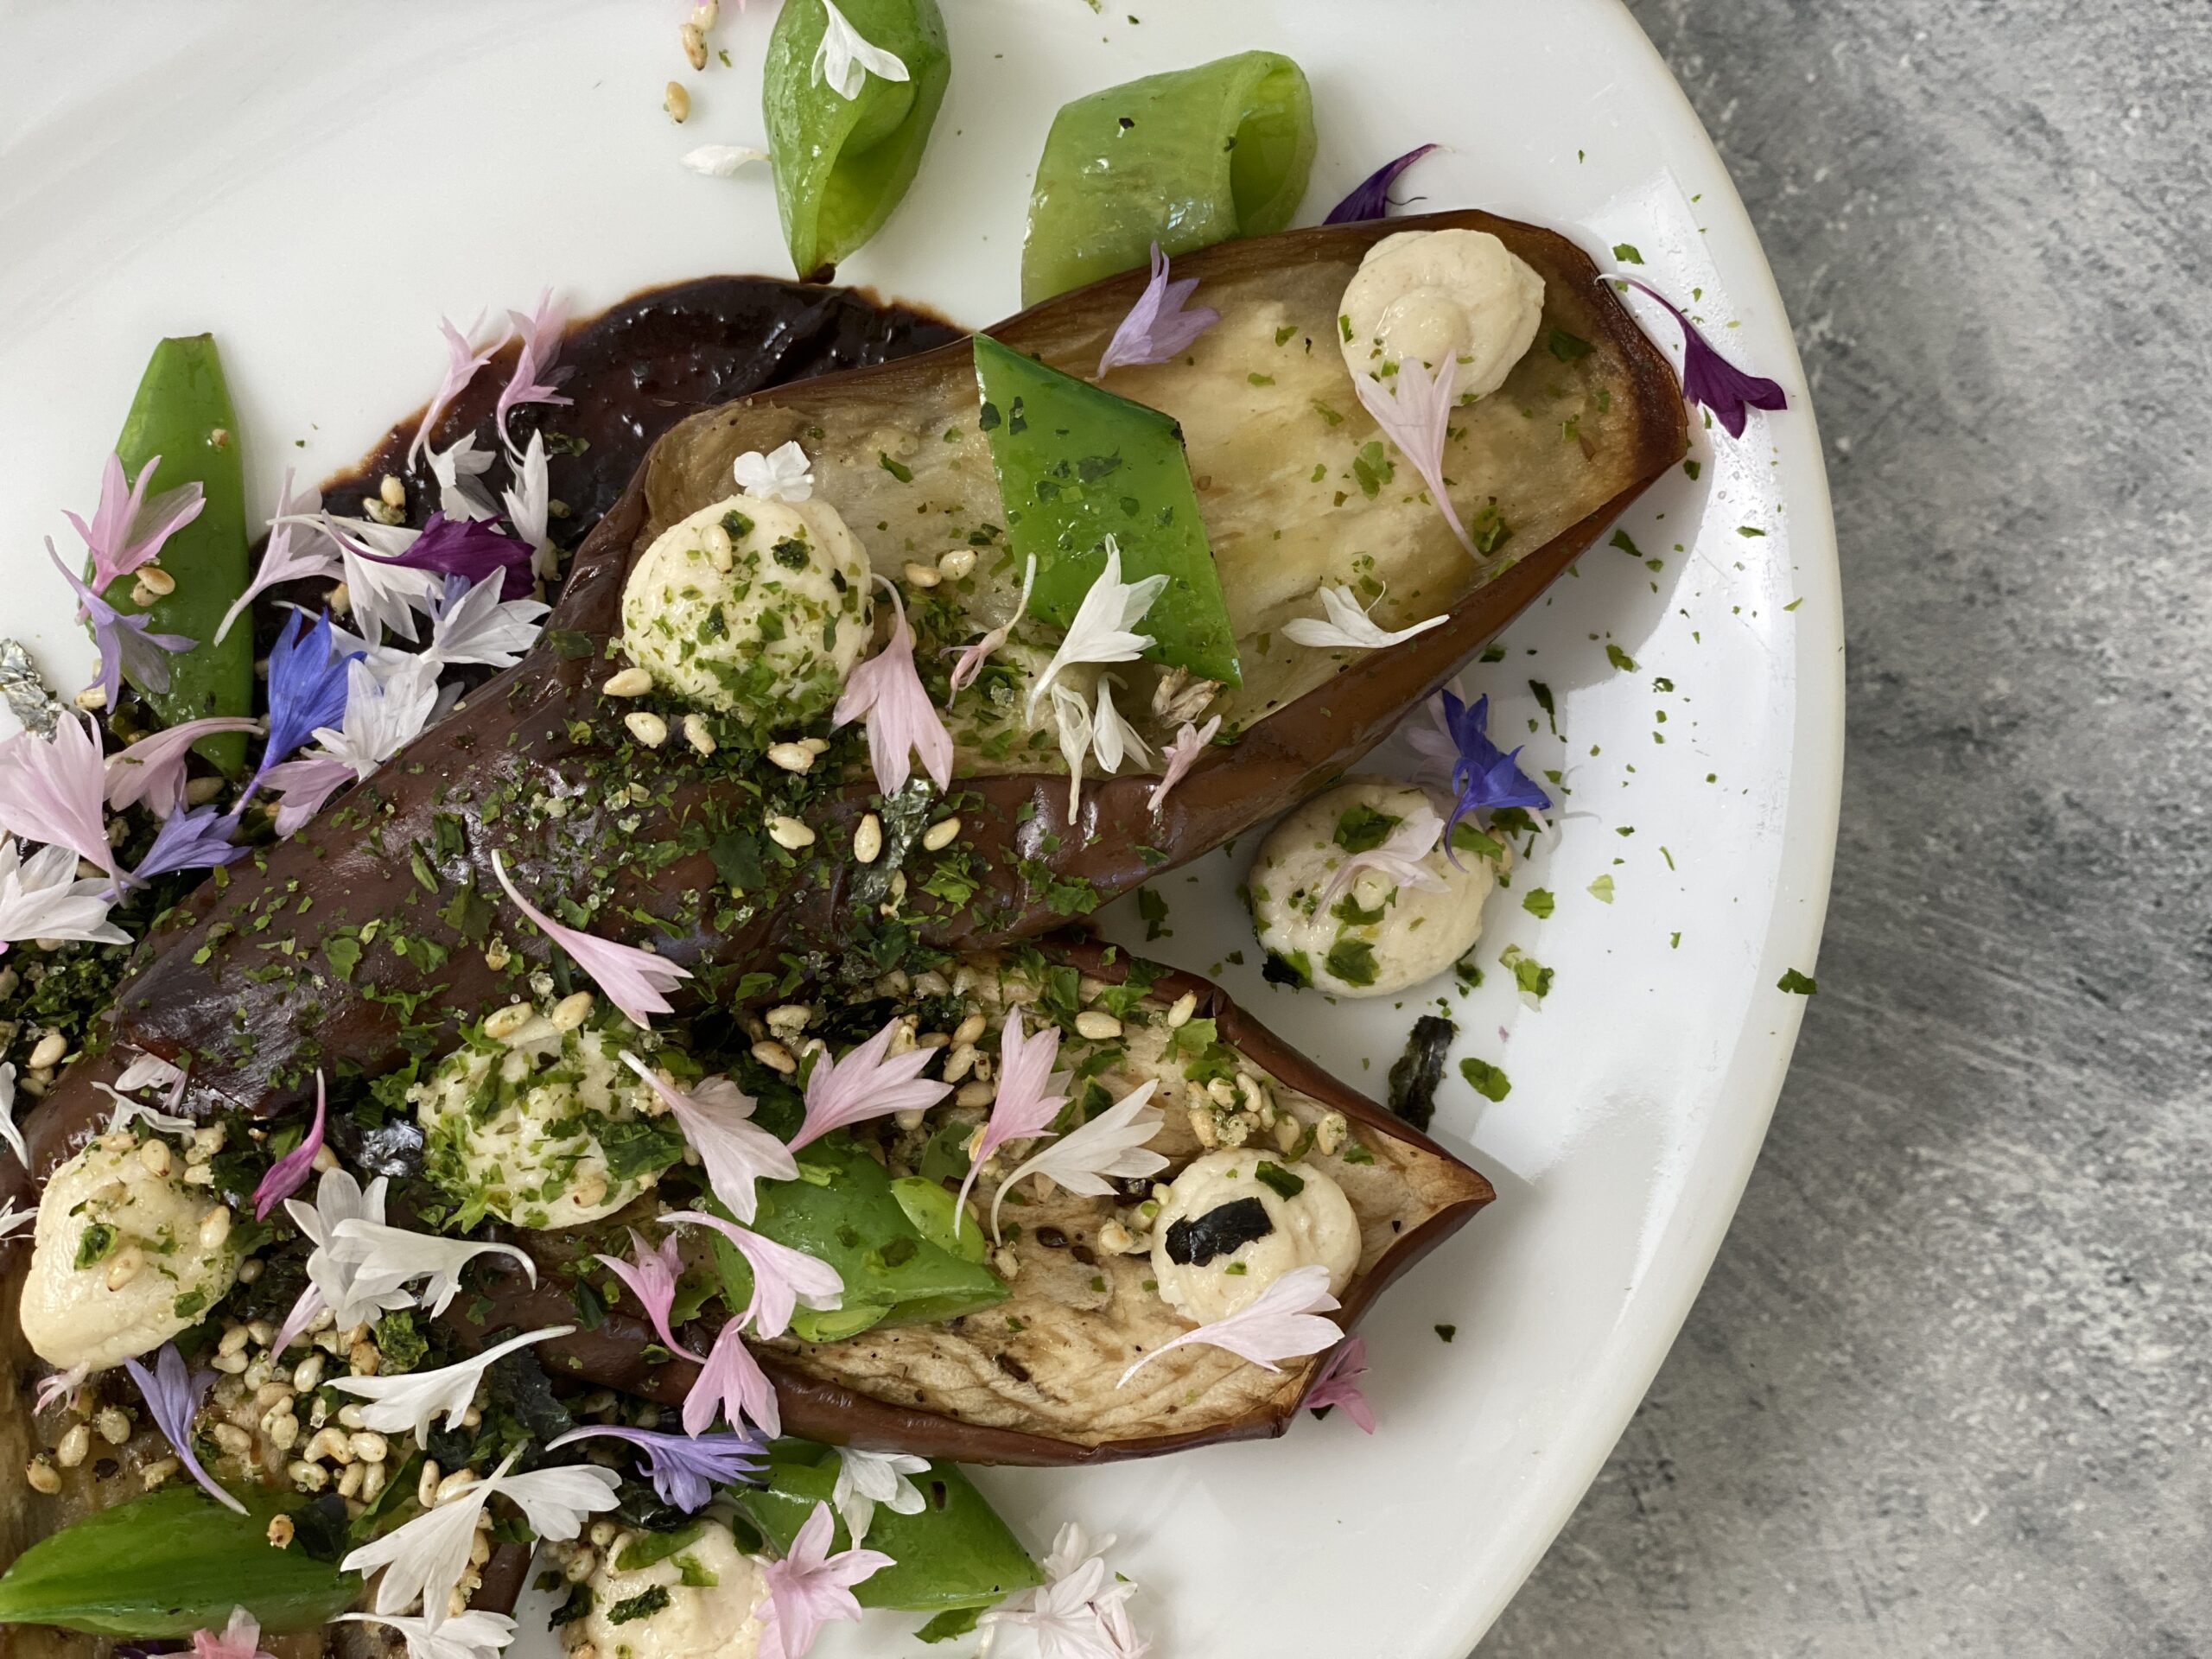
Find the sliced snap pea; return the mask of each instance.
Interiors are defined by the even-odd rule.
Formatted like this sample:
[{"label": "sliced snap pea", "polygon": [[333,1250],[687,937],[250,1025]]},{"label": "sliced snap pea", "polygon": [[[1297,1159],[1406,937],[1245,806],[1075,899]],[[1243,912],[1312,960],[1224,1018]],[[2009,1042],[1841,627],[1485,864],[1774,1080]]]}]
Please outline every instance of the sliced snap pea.
[{"label": "sliced snap pea", "polygon": [[1115,537],[1126,582],[1163,573],[1169,580],[1140,625],[1155,641],[1146,656],[1233,686],[1242,683],[1234,631],[1198,505],[1179,426],[1165,414],[1055,370],[978,334],[974,352],[986,431],[1003,503],[1010,549],[1019,566],[1033,556],[1039,567],[1029,611],[1065,628],[1105,564],[1104,539]]},{"label": "sliced snap pea", "polygon": [[[889,1554],[895,1562],[854,1587],[862,1606],[929,1612],[988,1605],[1042,1581],[1041,1573],[1004,1522],[955,1464],[934,1460],[926,1472],[910,1477],[925,1498],[920,1511],[901,1516],[883,1504],[876,1507],[865,1541],[866,1547]],[[780,1441],[773,1446],[765,1489],[731,1489],[736,1504],[779,1551],[787,1548],[817,1503],[830,1502],[839,1466],[833,1449],[804,1442]],[[849,1531],[838,1518],[834,1548],[849,1548]]]},{"label": "sliced snap pea", "polygon": [[[803,1340],[827,1342],[849,1337],[897,1314],[901,1323],[913,1322],[917,1308],[928,1319],[944,1319],[998,1303],[1008,1295],[1005,1285],[976,1258],[943,1248],[926,1236],[901,1202],[887,1172],[843,1136],[830,1136],[807,1147],[800,1155],[801,1180],[761,1183],[753,1230],[776,1242],[836,1267],[846,1286],[840,1307],[826,1312],[800,1309],[791,1328]],[[751,1271],[735,1247],[718,1234],[711,1237],[728,1306],[741,1309],[751,1298]]]},{"label": "sliced snap pea", "polygon": [[1154,241],[1171,257],[1238,237],[1269,234],[1287,227],[1306,191],[1316,144],[1310,88],[1300,66],[1278,54],[1254,51],[1114,86],[1064,105],[1050,130],[1033,186],[1023,255],[1022,290],[1025,305],[1146,264]]},{"label": "sliced snap pea", "polygon": [[29,1548],[0,1579],[0,1623],[48,1624],[84,1633],[149,1637],[185,1637],[200,1629],[223,1629],[233,1608],[243,1605],[271,1633],[316,1629],[353,1604],[361,1591],[361,1579],[308,1555],[302,1547],[275,1549],[267,1536],[273,1510],[242,1516],[223,1508],[194,1487],[173,1487],[85,1517]]},{"label": "sliced snap pea", "polygon": [[[168,538],[157,563],[175,582],[175,590],[141,607],[130,597],[137,578],[127,574],[111,583],[103,596],[125,613],[148,613],[154,631],[191,638],[195,645],[168,659],[171,683],[164,693],[141,692],[167,725],[203,717],[250,716],[254,690],[252,628],[241,621],[219,645],[213,642],[222,619],[250,580],[241,453],[237,420],[214,341],[205,334],[162,340],[152,354],[117,443],[117,452],[132,479],[151,458],[161,458],[149,492],[167,491],[196,480],[203,486],[204,505],[200,516]],[[202,738],[194,751],[228,773],[245,764],[246,734],[229,733]]]},{"label": "sliced snap pea", "polygon": [[865,41],[897,57],[908,72],[904,82],[870,73],[853,99],[815,75],[815,59],[828,22],[822,0],[787,0],[772,33],[764,73],[764,114],[783,230],[798,273],[808,280],[827,281],[836,264],[875,235],[914,179],[950,79],[950,61],[943,18],[934,0],[841,0],[840,11]]}]

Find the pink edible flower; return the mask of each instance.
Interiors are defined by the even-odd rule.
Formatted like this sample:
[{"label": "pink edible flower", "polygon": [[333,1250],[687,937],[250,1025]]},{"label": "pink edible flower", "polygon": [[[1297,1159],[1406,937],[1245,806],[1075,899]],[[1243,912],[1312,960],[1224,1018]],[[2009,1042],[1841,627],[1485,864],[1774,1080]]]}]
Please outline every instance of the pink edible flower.
[{"label": "pink edible flower", "polygon": [[120,874],[114,851],[107,838],[103,813],[106,774],[100,744],[89,717],[64,715],[48,739],[23,732],[0,744],[0,828],[21,841],[64,846],[112,876]]},{"label": "pink edible flower", "polygon": [[231,1615],[226,1630],[219,1635],[204,1629],[194,1631],[192,1639],[195,1659],[271,1659],[259,1646],[260,1626],[257,1618],[244,1606],[236,1606]]},{"label": "pink edible flower", "polygon": [[1318,1413],[1327,1407],[1340,1406],[1364,1433],[1374,1434],[1376,1421],[1358,1383],[1367,1369],[1363,1338],[1356,1335],[1347,1338],[1328,1358],[1306,1396],[1304,1405]]},{"label": "pink edible flower", "polygon": [[1222,717],[1215,715],[1201,728],[1186,721],[1164,751],[1165,769],[1160,782],[1148,792],[1147,805],[1156,813],[1170,791],[1190,771],[1221,728]]},{"label": "pink edible flower", "polygon": [[975,681],[990,656],[1005,645],[1014,627],[1027,610],[1037,572],[1037,562],[1033,554],[1027,557],[1020,595],[1013,614],[1005,624],[985,633],[973,644],[960,650],[949,679],[948,708],[951,698]]},{"label": "pink edible flower", "polygon": [[1446,824],[1442,817],[1424,802],[1410,810],[1376,847],[1346,855],[1325,887],[1321,902],[1330,904],[1365,870],[1373,869],[1383,874],[1398,887],[1432,891],[1446,891],[1448,882],[1421,862],[1437,846]]},{"label": "pink edible flower", "polygon": [[880,789],[887,797],[903,789],[912,775],[912,755],[917,754],[940,791],[949,786],[953,757],[952,739],[921,681],[913,659],[913,640],[896,587],[879,575],[874,579],[890,594],[897,614],[893,632],[880,653],[854,669],[832,712],[833,730],[865,715],[873,770]]},{"label": "pink edible flower", "polygon": [[687,1142],[698,1153],[711,1189],[741,1222],[751,1222],[756,1211],[759,1179],[796,1179],[798,1169],[790,1149],[769,1132],[750,1121],[758,1103],[725,1076],[709,1077],[688,1090],[673,1086],[631,1052],[624,1051],[621,1059],[651,1086],[669,1108]]},{"label": "pink edible flower", "polygon": [[782,1560],[766,1564],[762,1570],[769,1593],[770,1611],[761,1649],[764,1659],[769,1655],[772,1639],[779,1659],[801,1659],[813,1646],[823,1624],[835,1620],[858,1621],[862,1612],[850,1588],[895,1563],[893,1557],[878,1551],[857,1548],[830,1554],[836,1528],[827,1503],[817,1502]]},{"label": "pink edible flower", "polygon": [[917,1048],[894,1058],[886,1058],[899,1023],[894,1019],[868,1041],[833,1063],[825,1052],[818,1056],[804,1086],[805,1114],[800,1131],[788,1144],[794,1152],[830,1131],[906,1109],[926,1109],[951,1091],[951,1084],[919,1077],[936,1054],[934,1050]]},{"label": "pink edible flower", "polygon": [[743,1340],[743,1320],[734,1317],[724,1323],[683,1405],[682,1421],[685,1433],[697,1436],[711,1424],[718,1410],[734,1430],[749,1421],[764,1435],[772,1438],[781,1434],[779,1407],[773,1386]]},{"label": "pink edible flower", "polygon": [[265,1221],[276,1205],[297,1192],[305,1182],[324,1141],[327,1109],[327,1090],[325,1075],[319,1067],[316,1073],[316,1107],[312,1124],[300,1145],[275,1161],[257,1185],[252,1195],[257,1221]]},{"label": "pink edible flower", "polygon": [[[448,366],[438,389],[428,404],[407,454],[410,467],[419,464],[431,435],[455,399],[511,336],[506,330],[480,350],[446,318],[441,318],[440,327],[448,348]],[[481,324],[480,314],[470,334]]]},{"label": "pink edible flower", "polygon": [[969,1166],[958,1191],[955,1218],[956,1237],[965,1216],[967,1198],[985,1160],[1001,1146],[1014,1140],[1033,1138],[1048,1130],[1069,1096],[1047,1090],[1066,1088],[1071,1074],[1052,1072],[1061,1036],[1058,1027],[1048,1027],[1030,1037],[1024,1037],[1018,1007],[1008,1008],[1001,1033],[1001,1054],[997,1090],[989,1116],[971,1153]]},{"label": "pink edible flower", "polygon": [[732,1222],[704,1211],[683,1211],[666,1213],[664,1222],[705,1226],[721,1234],[740,1250],[751,1269],[753,1283],[752,1298],[735,1320],[765,1339],[774,1339],[788,1329],[796,1307],[802,1305],[817,1311],[835,1309],[842,1298],[844,1282],[836,1268],[804,1253],[777,1243]]},{"label": "pink edible flower", "polygon": [[99,505],[90,524],[73,512],[64,512],[86,545],[93,566],[90,586],[103,594],[111,583],[156,558],[168,538],[200,516],[204,508],[203,486],[195,480],[149,499],[145,493],[162,459],[156,454],[143,465],[135,482],[128,484],[120,455],[111,454],[104,469]]},{"label": "pink edible flower", "polygon": [[648,1029],[651,1014],[667,1014],[672,1007],[664,994],[692,976],[688,970],[641,949],[601,938],[556,922],[524,899],[507,875],[501,854],[493,852],[493,873],[507,896],[550,940],[570,957],[634,1025]]},{"label": "pink edible flower", "polygon": [[121,682],[125,677],[153,693],[166,692],[171,681],[168,656],[192,649],[197,642],[187,636],[151,632],[150,618],[143,613],[126,614],[76,575],[63,561],[49,538],[45,543],[51,560],[79,599],[78,620],[90,624],[99,656],[99,683],[104,694],[105,707],[112,709],[119,699]]},{"label": "pink edible flower", "polygon": [[566,302],[555,302],[550,289],[543,289],[535,311],[528,315],[511,310],[508,315],[512,330],[521,340],[515,369],[499,396],[495,412],[495,426],[502,442],[518,460],[520,454],[508,434],[508,417],[512,409],[529,404],[570,404],[573,400],[556,392],[571,371],[555,367],[563,342],[568,315]]},{"label": "pink edible flower", "polygon": [[170,727],[128,747],[105,760],[107,805],[118,810],[143,801],[156,817],[166,818],[183,804],[187,779],[187,756],[193,745],[204,737],[224,733],[257,731],[259,722],[250,718],[204,718]]},{"label": "pink edible flower", "polygon": [[240,614],[260,593],[280,583],[312,578],[335,580],[343,574],[343,558],[321,534],[308,537],[300,549],[294,546],[295,533],[309,517],[320,510],[320,493],[311,487],[302,496],[293,496],[293,470],[287,467],[261,559],[251,583],[227,610],[213,638],[219,644]]},{"label": "pink edible flower", "polygon": [[280,838],[287,838],[313,817],[338,788],[356,779],[356,769],[344,760],[312,753],[305,757],[269,766],[259,774],[259,789],[279,798],[273,827]]},{"label": "pink edible flower", "polygon": [[1155,241],[1150,249],[1151,275],[1145,289],[1117,328],[1100,361],[1096,378],[1103,378],[1114,367],[1161,364],[1181,353],[1203,333],[1220,320],[1220,313],[1210,308],[1183,308],[1198,285],[1198,278],[1169,282],[1170,262]]},{"label": "pink edible flower", "polygon": [[662,1343],[672,1354],[702,1366],[706,1361],[683,1346],[673,1333],[671,1322],[673,1303],[683,1267],[680,1241],[671,1233],[656,1251],[632,1228],[632,1257],[630,1262],[603,1254],[594,1257],[620,1280],[640,1302]]},{"label": "pink edible flower", "polygon": [[1158,1346],[1127,1368],[1116,1386],[1123,1386],[1150,1362],[1177,1348],[1194,1344],[1217,1346],[1269,1371],[1279,1371],[1281,1359],[1312,1354],[1337,1343],[1343,1334],[1336,1323],[1319,1316],[1340,1306],[1330,1288],[1330,1269],[1318,1262],[1294,1269],[1272,1283],[1243,1309],[1198,1326]]},{"label": "pink edible flower", "polygon": [[1365,374],[1353,377],[1357,396],[1384,434],[1415,468],[1459,543],[1471,557],[1476,551],[1450,499],[1442,472],[1443,455],[1452,410],[1457,365],[1449,355],[1433,377],[1421,363],[1410,358],[1399,364],[1397,372],[1382,380]]}]

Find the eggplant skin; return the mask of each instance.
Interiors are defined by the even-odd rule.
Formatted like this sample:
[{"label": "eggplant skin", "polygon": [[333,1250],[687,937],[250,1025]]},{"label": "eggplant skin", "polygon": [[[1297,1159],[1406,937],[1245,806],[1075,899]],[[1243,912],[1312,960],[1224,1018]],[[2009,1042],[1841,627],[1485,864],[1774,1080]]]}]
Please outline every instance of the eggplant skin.
[{"label": "eggplant skin", "polygon": [[[1274,1437],[1287,1430],[1327,1355],[1287,1362],[1277,1378],[1237,1362],[1217,1369],[1214,1383],[1185,1408],[1197,1421],[1175,1431],[1098,1439],[1040,1433],[1014,1424],[969,1421],[912,1399],[913,1380],[894,1355],[867,1387],[823,1372],[818,1351],[760,1349],[757,1355],[776,1385],[785,1433],[823,1442],[982,1464],[1063,1467],[1149,1457],[1224,1441]],[[1385,1288],[1461,1227],[1496,1196],[1488,1180],[1433,1141],[1338,1081],[1235,1004],[1218,986],[1193,976],[1170,969],[1155,979],[1147,1000],[1164,1007],[1187,992],[1197,999],[1196,1017],[1215,1019],[1221,1039],[1281,1084],[1344,1115],[1370,1149],[1387,1141],[1388,1166],[1418,1173],[1419,1195],[1408,1181],[1406,1208],[1423,1217],[1404,1230],[1347,1287],[1334,1320],[1349,1332]],[[647,1363],[644,1351],[658,1339],[645,1322],[617,1309],[597,1328],[542,1344],[550,1370],[672,1405],[680,1405],[698,1372],[686,1361]],[[510,1278],[478,1324],[458,1327],[478,1341],[489,1332],[574,1321],[557,1242],[540,1234],[524,1241],[542,1254],[537,1289]],[[1128,954],[1085,937],[1045,940],[1045,956],[1110,983],[1127,977]],[[1121,1369],[1135,1354],[1123,1354],[1095,1380],[1100,1400],[1111,1399]],[[1225,1379],[1235,1385],[1227,1408],[1209,1402]],[[866,1348],[870,1332],[838,1347]]]},{"label": "eggplant skin", "polygon": [[[650,872],[620,855],[622,847],[678,841],[687,823],[740,810],[732,791],[691,772],[680,753],[636,751],[597,687],[629,564],[651,538],[671,468],[704,433],[766,438],[838,400],[916,398],[956,368],[973,384],[967,343],[777,389],[685,420],[658,442],[624,495],[584,542],[543,641],[519,665],[468,696],[460,710],[247,870],[198,890],[119,995],[117,1038],[168,1058],[192,1055],[190,1110],[225,1103],[264,1110],[310,1093],[314,1066],[345,1060],[373,1075],[401,1061],[404,999],[418,998],[449,1027],[509,996],[514,983],[437,912],[462,883],[497,899],[490,855],[502,849],[525,891],[572,891],[595,859],[605,871],[597,929],[696,969],[771,966],[794,948],[835,955],[851,943],[855,868],[840,856],[874,791],[863,779],[829,798],[813,821],[820,839],[779,900],[728,926],[710,916],[721,880],[709,854],[696,851]],[[1153,779],[1124,774],[1087,788],[1078,823],[1066,821],[1065,775],[1018,773],[958,779],[964,839],[983,885],[966,906],[910,895],[915,935],[928,945],[978,949],[1062,925],[1071,890],[1097,904],[1211,849],[1339,776],[1560,575],[1624,507],[1686,451],[1687,419],[1674,373],[1575,245],[1551,231],[1471,212],[1306,229],[1187,255],[1178,271],[1225,289],[1278,270],[1348,269],[1376,238],[1404,231],[1465,226],[1494,232],[1546,279],[1548,318],[1593,346],[1578,366],[1603,363],[1617,426],[1585,511],[1449,608],[1449,624],[1360,658],[1202,758],[1156,814],[1147,804]],[[1143,286],[1137,273],[1050,301],[993,331],[1007,342],[1072,363],[1095,353]],[[320,945],[333,928],[393,921],[445,954],[433,969],[379,947],[349,980],[328,969]],[[43,1166],[65,1155],[101,1105],[73,1076],[49,1094],[30,1128]],[[599,799],[606,779],[644,767],[675,781],[621,830]],[[476,805],[493,794],[566,797],[576,809],[557,825],[486,821]],[[438,893],[425,901],[407,850],[435,844],[440,816],[460,821],[464,845],[437,862]],[[543,961],[548,947],[506,918],[504,931],[518,962]]]}]

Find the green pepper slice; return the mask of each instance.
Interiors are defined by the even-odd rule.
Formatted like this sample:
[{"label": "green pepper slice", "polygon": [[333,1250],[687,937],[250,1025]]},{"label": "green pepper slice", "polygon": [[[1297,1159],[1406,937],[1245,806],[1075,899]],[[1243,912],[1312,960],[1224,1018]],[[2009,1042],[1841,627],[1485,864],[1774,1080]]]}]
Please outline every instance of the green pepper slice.
[{"label": "green pepper slice", "polygon": [[1030,613],[1064,628],[1068,625],[1105,563],[1104,539],[1111,534],[1120,550],[1124,582],[1165,573],[1169,582],[1140,625],[1155,641],[1146,656],[1232,686],[1242,684],[1234,630],[1199,510],[1179,425],[1167,415],[1046,366],[979,334],[973,346],[987,434],[1006,516],[1008,544],[1019,567],[1033,556],[1039,563]]},{"label": "green pepper slice", "polygon": [[[843,1136],[830,1136],[807,1147],[800,1157],[801,1180],[760,1183],[754,1231],[836,1268],[846,1287],[841,1307],[826,1312],[799,1309],[791,1328],[803,1340],[823,1342],[842,1339],[899,1314],[900,1323],[915,1322],[912,1310],[924,1310],[921,1316],[939,1321],[997,1304],[1010,1293],[981,1262],[934,1243],[910,1217],[886,1171]],[[711,1243],[728,1304],[741,1309],[752,1297],[751,1270],[736,1248],[716,1233]]]},{"label": "green pepper slice", "polygon": [[[116,446],[127,474],[134,479],[149,459],[161,458],[150,490],[162,491],[199,480],[205,499],[201,513],[168,539],[157,563],[175,582],[175,590],[142,607],[130,598],[136,578],[127,575],[111,583],[103,596],[124,613],[148,613],[155,632],[181,635],[197,643],[168,659],[170,686],[159,694],[137,687],[166,725],[203,717],[243,717],[253,713],[254,674],[251,627],[243,620],[219,645],[213,641],[221,620],[250,581],[240,447],[236,416],[213,337],[202,335],[161,340],[152,353]],[[246,734],[227,732],[200,739],[194,750],[226,772],[235,773],[245,762]]]},{"label": "green pepper slice", "polygon": [[870,72],[856,97],[849,99],[815,75],[814,60],[828,24],[822,0],[787,0],[771,34],[764,73],[763,107],[781,223],[797,273],[808,281],[829,281],[837,265],[879,231],[914,179],[949,81],[950,63],[944,22],[934,0],[843,0],[839,10],[865,41],[897,56],[906,67],[910,79],[894,82]]},{"label": "green pepper slice", "polygon": [[1147,264],[1154,241],[1171,257],[1238,237],[1266,235],[1287,228],[1305,193],[1316,147],[1310,87],[1300,66],[1278,54],[1254,51],[1114,86],[1064,105],[1053,122],[1036,173],[1023,251],[1022,294],[1026,306]]},{"label": "green pepper slice", "polygon": [[185,1637],[200,1629],[222,1629],[234,1607],[244,1606],[271,1633],[315,1630],[353,1605],[362,1590],[360,1578],[307,1554],[302,1548],[274,1548],[266,1536],[273,1505],[243,1516],[219,1505],[194,1487],[173,1487],[86,1516],[32,1546],[0,1578],[0,1623],[48,1624],[83,1633],[150,1637]]},{"label": "green pepper slice", "polygon": [[[855,1598],[865,1607],[931,1612],[989,1605],[1042,1581],[1041,1572],[1004,1522],[956,1465],[933,1459],[927,1472],[910,1477],[925,1497],[924,1508],[912,1515],[899,1515],[885,1505],[875,1508],[865,1546],[891,1555],[894,1562],[854,1587]],[[830,1502],[838,1467],[832,1448],[786,1440],[772,1446],[766,1488],[729,1490],[741,1510],[779,1551],[786,1550],[817,1504]],[[838,1518],[834,1548],[849,1548],[849,1534]]]}]

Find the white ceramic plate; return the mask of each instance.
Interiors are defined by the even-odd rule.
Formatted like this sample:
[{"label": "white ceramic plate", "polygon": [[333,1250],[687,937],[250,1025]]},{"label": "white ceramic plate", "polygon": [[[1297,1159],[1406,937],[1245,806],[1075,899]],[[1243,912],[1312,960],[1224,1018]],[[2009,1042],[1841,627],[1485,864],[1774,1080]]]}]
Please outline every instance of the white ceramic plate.
[{"label": "white ceramic plate", "polygon": [[[886,232],[844,274],[978,324],[1014,310],[1028,173],[1058,104],[1118,79],[1255,46],[1287,51],[1313,77],[1322,138],[1306,221],[1379,161],[1425,139],[1449,142],[1407,184],[1437,206],[1480,206],[1561,227],[1595,252],[1633,243],[1654,284],[1694,304],[1729,355],[1788,387],[1791,412],[1755,420],[1745,442],[1700,435],[1700,479],[1669,476],[1624,522],[1646,563],[1601,544],[1467,678],[1493,697],[1494,731],[1570,789],[1562,828],[1491,911],[1484,988],[1446,998],[1470,1053],[1503,1066],[1513,1088],[1495,1105],[1451,1082],[1437,1131],[1497,1181],[1501,1199],[1383,1300],[1367,1327],[1380,1433],[1366,1441],[1339,1413],[1287,1438],[1092,1473],[988,1472],[982,1483],[1037,1548],[1065,1516],[1121,1534],[1141,1619],[1166,1656],[1459,1659],[1541,1555],[1611,1446],[1682,1319],[1732,1212],[1785,1071],[1803,1004],[1775,982],[1814,964],[1834,840],[1842,732],[1840,592],[1821,454],[1790,334],[1765,262],[1719,160],[1661,61],[1615,0],[1274,0],[1274,3],[957,0],[955,84],[920,182]],[[766,178],[701,180],[676,162],[692,143],[755,141],[765,6],[718,31],[735,65],[695,77],[692,120],[678,132],[658,110],[682,8],[671,5],[213,6],[116,13],[56,6],[0,12],[0,543],[5,625],[73,687],[89,658],[37,550],[67,505],[84,511],[153,337],[213,328],[242,408],[252,499],[267,502],[283,465],[321,476],[425,397],[443,365],[434,323],[560,288],[590,309],[646,284],[712,271],[785,269]],[[1209,972],[1344,1076],[1376,1091],[1421,1000],[1341,1007],[1265,986],[1235,893],[1251,839],[1166,883],[1172,932],[1153,952]],[[1541,1010],[1524,1006],[1494,962],[1511,942],[1557,971]],[[1531,885],[1558,895],[1541,923],[1516,902]],[[1537,711],[1529,681],[1552,688],[1557,729]],[[839,1630],[817,1651],[834,1657],[868,1644]]]}]

